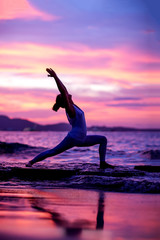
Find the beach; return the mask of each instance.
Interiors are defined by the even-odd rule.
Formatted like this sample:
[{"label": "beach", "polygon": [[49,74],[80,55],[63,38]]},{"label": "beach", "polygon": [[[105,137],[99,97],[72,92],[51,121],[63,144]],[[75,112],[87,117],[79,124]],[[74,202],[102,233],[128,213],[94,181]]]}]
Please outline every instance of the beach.
[{"label": "beach", "polygon": [[[4,240],[19,240],[58,239],[63,240],[72,239],[93,240],[102,239],[117,240],[122,239],[147,240],[145,239],[158,240],[160,235],[160,225],[159,221],[160,209],[160,157],[158,148],[160,132],[137,132],[117,133],[119,132],[108,133],[102,132],[109,140],[107,151],[107,161],[112,164],[116,165],[115,169],[107,169],[103,170],[99,168],[98,150],[97,146],[84,148],[73,148],[53,158],[50,158],[36,164],[31,168],[26,168],[25,165],[27,161],[40,152],[45,150],[57,144],[65,135],[65,133],[45,132],[1,132],[0,139],[0,238]],[[140,170],[137,166],[141,166]]]},{"label": "beach", "polygon": [[96,239],[113,239],[111,240],[120,239],[159,239],[160,233],[160,225],[159,221],[160,207],[160,195],[142,194],[113,193],[109,192],[73,189],[41,189],[26,187],[17,186],[10,188],[1,188],[0,191],[1,205],[0,210],[0,233],[1,239],[49,239]]}]

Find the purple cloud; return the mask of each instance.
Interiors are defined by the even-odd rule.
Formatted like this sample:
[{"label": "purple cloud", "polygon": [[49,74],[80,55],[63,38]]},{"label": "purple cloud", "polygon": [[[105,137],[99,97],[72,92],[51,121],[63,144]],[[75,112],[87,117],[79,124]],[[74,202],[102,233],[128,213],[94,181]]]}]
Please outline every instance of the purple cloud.
[{"label": "purple cloud", "polygon": [[137,102],[139,103],[132,102],[128,102],[130,103],[118,103],[106,104],[106,106],[114,107],[118,108],[116,107],[122,107],[131,109],[132,108],[137,109],[141,109],[145,107],[159,107],[160,105],[160,103],[145,103]]},{"label": "purple cloud", "polygon": [[141,98],[139,97],[117,97],[112,100],[117,101],[122,101],[135,100],[133,101],[141,100]]}]

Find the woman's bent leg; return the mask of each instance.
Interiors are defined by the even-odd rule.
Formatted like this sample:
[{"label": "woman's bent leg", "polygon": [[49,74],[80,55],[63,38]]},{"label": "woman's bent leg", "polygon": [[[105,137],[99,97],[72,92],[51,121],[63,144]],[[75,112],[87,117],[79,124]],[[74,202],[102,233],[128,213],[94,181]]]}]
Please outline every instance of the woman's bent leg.
[{"label": "woman's bent leg", "polygon": [[54,148],[43,152],[38,155],[33,159],[30,161],[29,162],[26,166],[31,166],[35,163],[43,160],[49,157],[57,155],[75,146],[73,139],[67,136],[68,137],[65,137],[63,141],[55,147]]},{"label": "woman's bent leg", "polygon": [[106,149],[107,145],[107,140],[105,136],[97,135],[88,135],[87,137],[86,135],[85,141],[82,143],[77,144],[76,146],[82,147],[91,146],[98,144],[99,144],[99,150],[100,164],[100,168],[104,169],[107,168],[113,168],[115,167],[105,162]]},{"label": "woman's bent leg", "polygon": [[84,142],[77,145],[78,146],[83,147],[88,146],[92,146],[98,144],[99,144],[99,152],[100,162],[105,162],[106,149],[107,145],[107,138],[105,136],[97,135],[90,135],[86,136],[86,137]]}]

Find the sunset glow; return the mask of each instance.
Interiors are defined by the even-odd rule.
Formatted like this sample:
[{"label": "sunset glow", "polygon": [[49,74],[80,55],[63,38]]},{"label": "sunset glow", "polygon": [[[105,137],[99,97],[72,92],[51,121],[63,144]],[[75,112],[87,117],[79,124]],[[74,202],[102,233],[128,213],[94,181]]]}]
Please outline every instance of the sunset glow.
[{"label": "sunset glow", "polygon": [[12,117],[24,118],[43,124],[49,124],[67,121],[63,109],[56,113],[51,111],[54,100],[58,91],[54,79],[47,78],[46,67],[52,67],[66,86],[76,104],[80,106],[86,113],[87,125],[124,126],[146,128],[160,128],[160,87],[159,83],[160,75],[160,18],[156,10],[159,4],[153,4],[150,10],[151,1],[129,1],[120,5],[118,0],[101,1],[72,1],[68,4],[65,0],[47,1],[47,6],[44,1],[27,0],[18,0],[14,1],[4,0],[0,2],[0,27],[1,31],[0,50],[0,114]]}]

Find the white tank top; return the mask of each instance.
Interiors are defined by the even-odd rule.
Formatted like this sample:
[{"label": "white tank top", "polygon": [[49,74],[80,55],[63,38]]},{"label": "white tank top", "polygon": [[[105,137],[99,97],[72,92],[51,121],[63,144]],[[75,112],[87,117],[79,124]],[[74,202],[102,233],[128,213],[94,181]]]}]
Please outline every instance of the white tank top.
[{"label": "white tank top", "polygon": [[80,140],[84,140],[84,139],[86,136],[87,131],[85,117],[84,113],[80,108],[75,105],[73,105],[75,110],[75,112],[76,114],[74,118],[70,118],[68,114],[66,113],[68,120],[72,127],[71,132],[70,130],[69,135],[73,138]]}]

